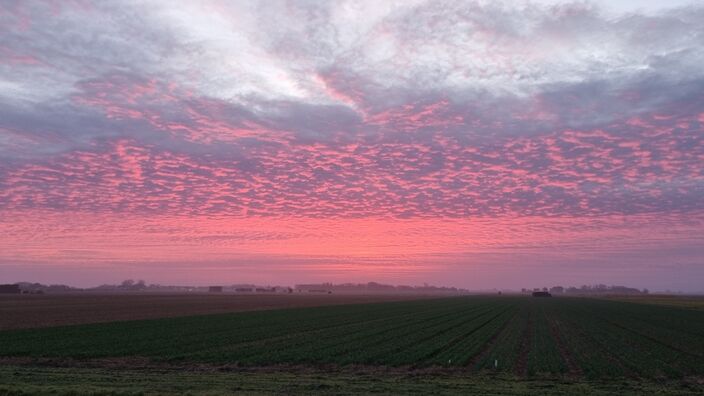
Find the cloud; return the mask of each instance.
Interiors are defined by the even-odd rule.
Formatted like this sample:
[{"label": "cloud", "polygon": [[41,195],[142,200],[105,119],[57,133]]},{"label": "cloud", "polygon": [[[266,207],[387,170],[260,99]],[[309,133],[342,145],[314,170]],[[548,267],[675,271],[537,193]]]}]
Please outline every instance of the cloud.
[{"label": "cloud", "polygon": [[186,134],[200,144],[201,140],[234,142],[233,150],[220,153],[169,150],[154,143],[144,146],[131,139],[109,140],[88,150],[74,151],[50,159],[5,169],[0,200],[7,209],[44,208],[206,213],[242,215],[337,217],[378,216],[461,217],[473,215],[543,215],[550,216],[630,214],[702,210],[704,146],[698,119],[660,114],[631,119],[594,130],[568,130],[525,137],[486,137],[473,139],[471,146],[433,131],[445,126],[446,118],[437,124],[433,114],[446,106],[442,102],[380,117],[381,128],[376,142],[304,139],[297,135],[255,127],[251,123],[241,128],[199,113],[192,113],[185,123],[177,124],[149,115],[143,107],[133,113],[107,105],[115,118],[143,119],[145,125],[178,136]]},{"label": "cloud", "polygon": [[[700,209],[702,137],[702,49],[699,41],[704,10],[692,8],[615,17],[588,3],[550,5],[444,1],[441,6],[422,2],[380,6],[372,3],[302,4],[204,3],[175,8],[159,3],[88,4],[71,1],[55,7],[41,3],[10,3],[2,15],[7,35],[2,47],[2,81],[17,87],[4,93],[0,149],[5,153],[3,198],[13,209],[62,203],[66,209],[82,206],[90,193],[42,199],[42,190],[63,191],[50,181],[74,183],[73,191],[86,191],[90,186],[104,185],[106,197],[122,194],[109,188],[132,183],[131,208],[149,207],[166,192],[159,162],[171,155],[198,169],[191,172],[213,182],[230,199],[215,205],[206,198],[216,196],[207,184],[185,177],[178,196],[200,195],[197,210],[243,211],[240,187],[247,190],[257,213],[316,215],[388,214],[394,216],[529,214],[629,213]],[[144,179],[134,184],[128,173],[109,172],[124,143],[143,154]],[[217,173],[239,175],[230,183],[217,181]],[[52,180],[37,170],[44,166],[59,174]],[[89,165],[94,173],[70,172]],[[296,209],[301,199],[317,203]],[[111,208],[96,195],[96,206]]]}]

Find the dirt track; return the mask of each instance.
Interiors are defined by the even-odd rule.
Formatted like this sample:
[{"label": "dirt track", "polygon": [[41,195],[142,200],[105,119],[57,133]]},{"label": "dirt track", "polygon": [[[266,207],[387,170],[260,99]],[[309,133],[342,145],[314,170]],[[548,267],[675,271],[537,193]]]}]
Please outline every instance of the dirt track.
[{"label": "dirt track", "polygon": [[284,308],[391,301],[427,298],[419,295],[284,295],[183,294],[86,294],[44,295],[0,295],[0,330],[54,326],[75,324],[158,318]]}]

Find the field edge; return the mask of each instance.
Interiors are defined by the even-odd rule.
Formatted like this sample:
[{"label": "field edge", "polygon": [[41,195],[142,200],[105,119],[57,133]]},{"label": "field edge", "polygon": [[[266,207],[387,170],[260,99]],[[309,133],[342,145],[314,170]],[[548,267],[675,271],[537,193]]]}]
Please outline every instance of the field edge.
[{"label": "field edge", "polygon": [[280,367],[262,368],[258,370],[238,369],[203,371],[180,368],[105,369],[90,367],[59,367],[28,365],[0,365],[0,395],[29,395],[42,394],[63,395],[102,394],[123,395],[144,394],[148,395],[186,393],[194,395],[237,394],[267,395],[272,394],[336,394],[340,395],[372,393],[383,394],[429,394],[450,395],[455,394],[520,395],[531,394],[554,395],[604,395],[627,394],[672,395],[692,395],[704,393],[704,382],[700,379],[661,382],[625,379],[616,381],[574,379],[522,378],[511,375],[484,373],[469,375],[459,375],[455,373],[404,373],[400,371],[351,368],[340,370],[301,369],[293,370]]}]

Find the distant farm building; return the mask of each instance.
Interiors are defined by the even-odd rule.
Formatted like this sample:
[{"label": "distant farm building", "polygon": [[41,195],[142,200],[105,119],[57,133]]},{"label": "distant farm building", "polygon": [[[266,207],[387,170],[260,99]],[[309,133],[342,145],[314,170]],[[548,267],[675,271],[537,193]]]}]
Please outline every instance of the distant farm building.
[{"label": "distant farm building", "polygon": [[235,291],[239,293],[249,293],[253,292],[253,288],[236,288]]},{"label": "distant farm building", "polygon": [[21,292],[19,285],[13,284],[3,284],[1,285],[0,286],[0,294],[20,294]]},{"label": "distant farm building", "polygon": [[552,297],[552,296],[549,292],[545,291],[534,291],[532,294],[533,297]]},{"label": "distant farm building", "polygon": [[212,293],[222,293],[223,291],[223,287],[221,286],[210,286],[208,291]]}]

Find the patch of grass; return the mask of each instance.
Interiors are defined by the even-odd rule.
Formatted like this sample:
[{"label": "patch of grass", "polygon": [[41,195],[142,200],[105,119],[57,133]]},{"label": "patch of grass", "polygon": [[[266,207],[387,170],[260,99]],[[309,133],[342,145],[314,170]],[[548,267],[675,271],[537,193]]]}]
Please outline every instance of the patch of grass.
[{"label": "patch of grass", "polygon": [[2,366],[0,372],[0,395],[145,395],[178,394],[202,395],[239,394],[255,395],[286,394],[292,395],[319,394],[351,395],[356,394],[414,394],[455,395],[459,394],[512,395],[538,394],[545,395],[606,395],[640,394],[657,395],[691,395],[704,393],[704,386],[692,382],[612,381],[573,381],[542,379],[527,379],[504,375],[479,375],[469,376],[429,374],[410,376],[397,372],[372,372],[360,373],[346,370],[329,372],[264,371],[202,372],[171,370],[114,370],[90,368],[58,368],[15,366]]}]

